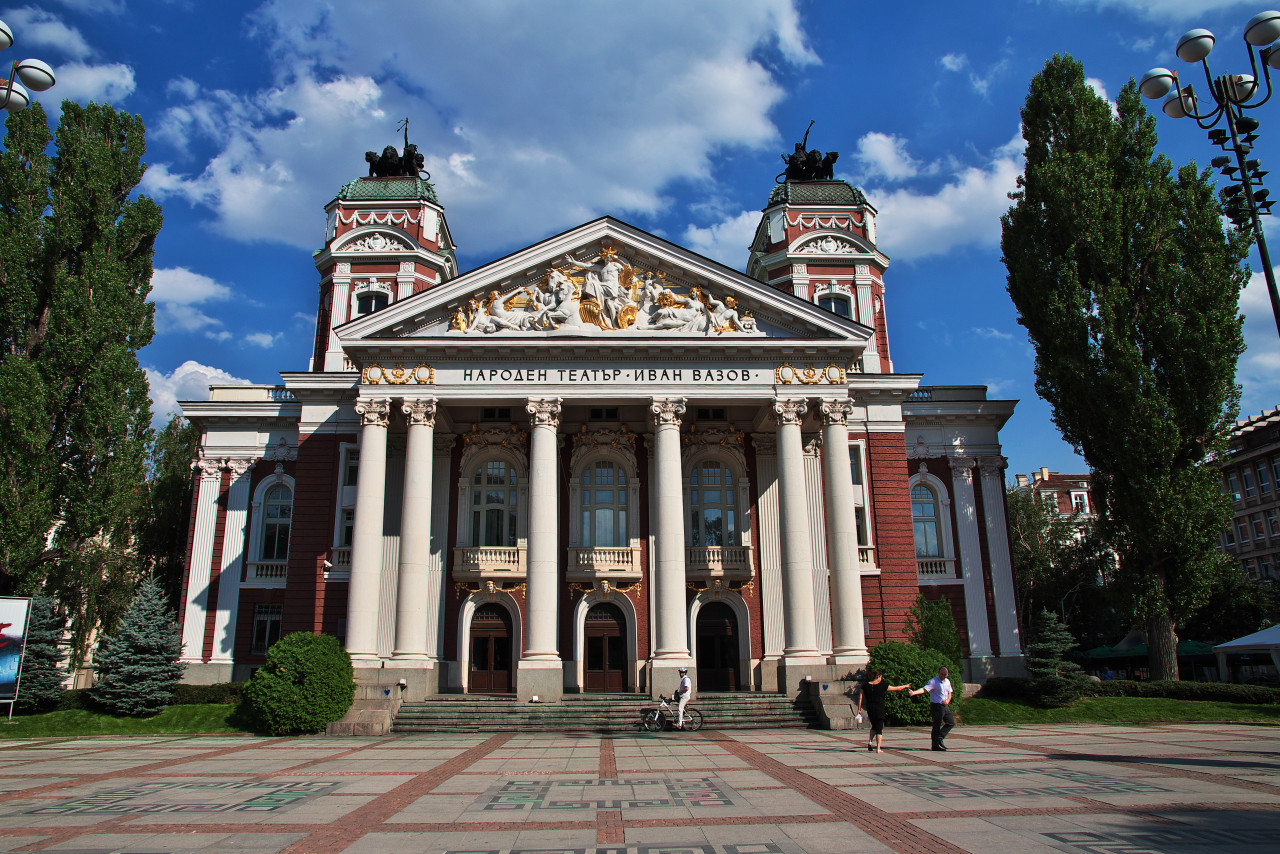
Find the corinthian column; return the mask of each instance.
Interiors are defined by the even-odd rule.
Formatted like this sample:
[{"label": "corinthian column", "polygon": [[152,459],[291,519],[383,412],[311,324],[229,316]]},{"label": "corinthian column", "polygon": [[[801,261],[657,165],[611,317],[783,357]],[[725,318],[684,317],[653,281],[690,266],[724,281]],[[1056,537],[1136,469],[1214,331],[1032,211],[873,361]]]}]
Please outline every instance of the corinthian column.
[{"label": "corinthian column", "polygon": [[361,419],[362,427],[348,599],[346,647],[354,662],[376,662],[379,658],[377,650],[377,623],[383,554],[384,506],[387,434],[391,400],[386,398],[359,399],[354,407]]},{"label": "corinthian column", "polygon": [[856,524],[856,512],[848,444],[848,419],[854,409],[852,401],[845,399],[823,400],[821,407],[824,425],[823,444],[823,465],[827,546],[833,601],[833,664],[863,665],[869,659],[865,641],[860,568]]},{"label": "corinthian column", "polygon": [[1015,589],[1012,575],[1011,558],[1005,509],[1004,472],[1007,462],[1002,456],[980,458],[979,462],[987,537],[995,611],[997,635],[1001,657],[1018,657],[1022,655],[1021,641],[1018,625]]},{"label": "corinthian column", "polygon": [[218,602],[214,626],[214,641],[211,662],[230,666],[233,659],[244,554],[246,526],[250,496],[251,472],[256,461],[252,459],[229,459],[226,463],[231,475],[226,504],[226,518],[223,535],[222,564],[220,571]]},{"label": "corinthian column", "polygon": [[432,468],[434,448],[433,435],[437,401],[433,398],[416,400],[407,400],[400,406],[407,420],[407,439],[402,507],[396,614],[394,657],[398,659],[429,660],[435,658],[427,643],[427,623],[432,617],[428,594],[428,565],[431,529]]},{"label": "corinthian column", "polygon": [[[992,654],[989,633],[983,572],[972,470],[975,462],[972,458],[950,457],[957,538],[959,542],[960,561],[963,577],[965,604],[970,656],[974,658],[986,658]],[[973,675],[979,677],[981,664],[974,662]]]},{"label": "corinthian column", "polygon": [[[778,476],[780,496],[781,542],[784,609],[785,615],[783,660],[785,666],[823,664],[825,660],[818,651],[814,606],[814,592],[812,572],[812,544],[809,527],[801,420],[808,408],[804,399],[778,399],[773,402],[778,424]],[[797,679],[787,675],[788,688],[794,687]]]},{"label": "corinthian column", "polygon": [[685,660],[689,657],[687,621],[686,617],[683,479],[682,474],[679,430],[682,416],[686,410],[685,400],[654,400],[650,403],[651,421],[655,436],[656,510],[654,528],[657,614],[655,657]]},{"label": "corinthian column", "polygon": [[220,496],[223,461],[215,459],[201,459],[195,464],[200,473],[195,495],[196,517],[191,560],[187,581],[187,592],[183,617],[182,648],[182,663],[197,665],[202,662],[205,631],[209,605],[209,593],[214,537],[216,530],[218,502]]},{"label": "corinthian column", "polygon": [[561,410],[560,399],[528,400],[526,408],[531,418],[529,510],[525,641],[523,654],[518,666],[517,693],[518,699],[529,699],[535,695],[544,700],[558,700],[563,694],[563,671],[557,643],[559,562],[558,523],[559,504],[558,483],[558,428]]}]

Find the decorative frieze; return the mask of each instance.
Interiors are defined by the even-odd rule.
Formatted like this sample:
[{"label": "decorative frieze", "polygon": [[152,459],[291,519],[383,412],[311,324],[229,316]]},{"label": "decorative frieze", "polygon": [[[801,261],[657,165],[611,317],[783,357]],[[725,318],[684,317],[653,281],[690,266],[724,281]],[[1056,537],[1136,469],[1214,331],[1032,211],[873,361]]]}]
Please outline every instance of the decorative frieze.
[{"label": "decorative frieze", "polygon": [[372,253],[395,252],[403,252],[411,249],[408,245],[380,233],[374,233],[356,241],[348,243],[341,247],[341,251],[366,252]]},{"label": "decorative frieze", "polygon": [[824,367],[818,368],[811,364],[803,364],[797,367],[785,362],[775,369],[775,382],[784,386],[796,383],[812,385],[824,382],[831,384],[843,384],[846,380],[846,370],[835,363],[830,363]]},{"label": "decorative frieze", "polygon": [[435,384],[435,369],[425,363],[420,363],[407,369],[403,363],[398,363],[387,366],[374,362],[365,366],[361,375],[361,383],[369,385],[377,385],[383,382],[394,385],[421,384]]}]

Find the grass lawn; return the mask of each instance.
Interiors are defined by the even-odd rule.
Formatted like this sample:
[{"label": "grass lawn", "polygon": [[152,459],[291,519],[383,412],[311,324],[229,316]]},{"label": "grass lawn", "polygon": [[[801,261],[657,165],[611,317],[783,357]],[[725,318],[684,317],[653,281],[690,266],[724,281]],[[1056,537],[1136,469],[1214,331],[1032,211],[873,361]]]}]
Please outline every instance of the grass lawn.
[{"label": "grass lawn", "polygon": [[66,736],[157,734],[244,734],[243,730],[227,722],[237,707],[226,704],[202,704],[198,705],[174,705],[152,718],[124,718],[83,710],[61,711],[30,715],[16,715],[10,723],[0,717],[0,738],[18,738]]},{"label": "grass lawn", "polygon": [[957,717],[966,725],[993,725],[1059,723],[1144,723],[1190,721],[1218,721],[1280,723],[1280,704],[1250,704],[1210,701],[1189,701],[1159,698],[1100,697],[1086,699],[1068,707],[1048,709],[1036,707],[1020,701],[971,698],[960,701]]}]

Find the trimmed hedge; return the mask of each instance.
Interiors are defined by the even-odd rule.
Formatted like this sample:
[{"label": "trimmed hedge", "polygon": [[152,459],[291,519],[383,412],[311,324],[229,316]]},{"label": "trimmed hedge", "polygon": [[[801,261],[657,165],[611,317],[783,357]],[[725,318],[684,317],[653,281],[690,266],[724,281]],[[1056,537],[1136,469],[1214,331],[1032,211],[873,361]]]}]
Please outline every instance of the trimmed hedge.
[{"label": "trimmed hedge", "polygon": [[[1280,704],[1280,689],[1263,686],[1229,683],[1178,681],[1149,681],[1115,680],[1095,682],[1091,680],[1082,687],[1085,697],[1124,697],[1231,702],[1251,704]],[[1034,701],[1036,693],[1032,681],[1024,678],[1008,677],[991,677],[983,686],[979,696],[992,699],[1016,699]]]},{"label": "trimmed hedge", "polygon": [[232,683],[205,685],[180,684],[175,687],[172,704],[192,705],[201,704],[219,704],[234,705],[241,700],[246,683]]},{"label": "trimmed hedge", "polygon": [[244,690],[242,709],[260,730],[276,735],[322,732],[327,724],[341,718],[351,706],[356,690],[353,667],[349,655],[333,636],[296,632],[282,638],[268,649],[265,661]]},{"label": "trimmed hedge", "polygon": [[[945,655],[936,650],[927,650],[905,643],[889,641],[871,647],[869,667],[880,671],[890,685],[910,684],[915,688],[919,688],[936,675],[940,667],[948,667],[956,701],[963,696],[963,678]],[[927,696],[911,697],[905,692],[888,692],[886,700],[887,722],[896,725],[918,725],[931,723],[930,708]]]}]

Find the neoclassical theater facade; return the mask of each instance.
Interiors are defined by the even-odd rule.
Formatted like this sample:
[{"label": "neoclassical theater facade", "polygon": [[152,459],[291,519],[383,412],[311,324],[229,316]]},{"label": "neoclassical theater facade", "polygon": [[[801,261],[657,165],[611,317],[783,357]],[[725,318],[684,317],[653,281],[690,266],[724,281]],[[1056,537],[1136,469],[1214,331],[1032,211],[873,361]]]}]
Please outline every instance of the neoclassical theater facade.
[{"label": "neoclassical theater facade", "polygon": [[919,593],[949,600],[968,653],[969,678],[1021,670],[1022,650],[1012,585],[999,433],[1014,403],[987,399],[983,386],[921,386],[921,375],[894,372],[886,323],[886,301],[911,302],[885,285],[889,259],[876,248],[876,212],[858,189],[841,180],[788,180],[773,187],[748,254],[745,275],[611,217],[598,218],[466,273],[457,269],[452,238],[433,185],[409,168],[397,175],[353,179],[329,205],[324,247],[318,252],[319,306],[312,364],[271,386],[214,386],[209,400],[181,404],[201,434],[181,622],[188,681],[246,679],[281,633],[313,630],[342,640],[364,685],[402,685],[406,700],[443,692],[503,692],[550,701],[570,692],[670,691],[678,666],[690,667],[699,691],[794,691],[803,678],[833,678],[859,668],[876,642],[903,639],[908,610]]}]

